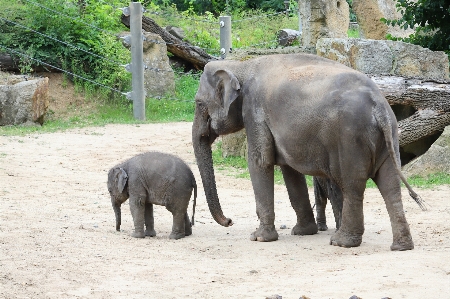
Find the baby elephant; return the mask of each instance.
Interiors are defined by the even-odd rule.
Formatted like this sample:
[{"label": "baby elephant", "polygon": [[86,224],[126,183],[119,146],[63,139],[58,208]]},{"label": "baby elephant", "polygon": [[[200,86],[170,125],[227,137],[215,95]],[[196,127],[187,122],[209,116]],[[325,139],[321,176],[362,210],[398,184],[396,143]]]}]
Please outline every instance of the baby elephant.
[{"label": "baby elephant", "polygon": [[[173,226],[169,239],[179,239],[192,234],[192,227],[194,219],[197,191],[196,181],[192,172],[188,165],[178,157],[168,154],[157,152],[146,152],[133,157],[113,167],[108,173],[107,185],[116,218],[116,230],[120,232],[121,218],[121,205],[129,198],[130,208],[135,228],[131,236],[137,238],[143,238],[147,236],[155,237],[153,210],[153,204],[162,205],[173,214]],[[194,189],[193,215],[191,225],[187,211],[192,192]],[[144,222],[146,228],[144,232]]]}]

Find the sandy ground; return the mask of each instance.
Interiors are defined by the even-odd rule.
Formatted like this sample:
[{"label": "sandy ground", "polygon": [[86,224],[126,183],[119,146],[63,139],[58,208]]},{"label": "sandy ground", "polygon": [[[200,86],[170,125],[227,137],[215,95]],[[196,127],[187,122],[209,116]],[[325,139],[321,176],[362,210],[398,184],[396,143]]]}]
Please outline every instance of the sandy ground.
[{"label": "sandy ground", "polygon": [[[212,221],[206,202],[190,139],[191,123],[120,125],[79,129],[58,133],[29,135],[24,137],[0,137],[0,298],[263,298],[277,294],[285,298],[348,298],[354,294],[362,298],[450,298],[450,186],[416,190],[431,207],[424,213],[404,191],[404,205],[416,247],[413,251],[393,252],[389,250],[392,238],[389,220],[382,198],[376,189],[368,189],[364,198],[365,230],[361,247],[348,249],[328,245],[334,226],[331,208],[327,210],[330,230],[311,236],[291,236],[290,229],[296,222],[284,185],[275,187],[276,228],[286,225],[288,229],[279,229],[280,238],[277,242],[263,243],[249,241],[249,235],[258,225],[250,180],[236,178],[226,170],[217,170],[218,190],[224,213],[236,223],[227,229]],[[106,186],[107,170],[120,161],[147,150],[158,150],[178,155],[190,165],[197,179],[199,190],[193,235],[176,241],[168,239],[171,228],[171,214],[163,207],[155,206],[155,224],[157,238],[134,239],[128,236],[133,227],[128,202],[122,208],[122,232],[116,232],[114,216]]]}]

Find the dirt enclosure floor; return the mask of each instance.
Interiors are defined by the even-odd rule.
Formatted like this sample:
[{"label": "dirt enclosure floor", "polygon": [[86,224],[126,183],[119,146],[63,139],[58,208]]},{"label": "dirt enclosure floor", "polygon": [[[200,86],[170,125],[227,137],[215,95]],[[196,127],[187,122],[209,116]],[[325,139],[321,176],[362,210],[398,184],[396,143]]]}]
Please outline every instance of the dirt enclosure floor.
[{"label": "dirt enclosure floor", "polygon": [[[284,186],[275,186],[276,228],[286,225],[287,229],[278,229],[280,236],[277,242],[263,243],[249,241],[250,234],[258,225],[252,187],[249,180],[235,178],[231,171],[216,170],[219,196],[225,215],[233,219],[234,226],[225,229],[214,222],[207,206],[191,143],[191,122],[170,124],[112,125],[21,137],[0,137],[0,298],[264,298],[277,294],[283,298],[348,298],[354,294],[362,298],[450,298],[450,186],[431,189],[415,189],[430,206],[428,211],[421,211],[404,188],[404,205],[416,247],[412,251],[390,252],[392,237],[389,219],[383,201],[377,189],[367,189],[364,200],[365,232],[361,247],[348,249],[327,245],[335,227],[331,209],[327,209],[330,230],[311,236],[291,236],[290,231],[296,219]],[[106,186],[107,171],[117,163],[138,153],[149,150],[157,150],[178,155],[190,165],[196,177],[199,190],[193,235],[176,241],[168,239],[172,223],[171,214],[163,207],[155,206],[155,226],[158,235],[154,238],[134,239],[128,236],[133,227],[128,202],[122,206],[122,232],[115,232],[115,220]],[[310,190],[311,201],[314,193]]]}]

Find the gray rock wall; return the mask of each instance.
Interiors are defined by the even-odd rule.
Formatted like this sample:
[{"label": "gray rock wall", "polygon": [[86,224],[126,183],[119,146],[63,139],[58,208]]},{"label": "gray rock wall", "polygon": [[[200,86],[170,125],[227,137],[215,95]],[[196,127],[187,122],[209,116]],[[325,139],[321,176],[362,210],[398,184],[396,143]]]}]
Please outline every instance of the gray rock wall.
[{"label": "gray rock wall", "polygon": [[314,46],[319,38],[327,37],[342,38],[347,37],[347,32],[349,24],[349,6],[345,0],[305,0],[303,1],[299,1],[299,10],[301,18],[302,30],[301,44],[306,47],[310,46]]},{"label": "gray rock wall", "polygon": [[316,47],[317,55],[334,60],[367,74],[390,74],[408,77],[418,77],[428,79],[449,79],[449,62],[448,57],[444,52],[438,51],[432,51],[423,47],[402,42],[383,40],[351,39],[328,38],[318,39]]},{"label": "gray rock wall", "polygon": [[355,12],[359,26],[361,38],[374,39],[381,40],[386,38],[387,34],[390,34],[397,37],[406,37],[415,32],[411,29],[404,30],[398,26],[388,26],[379,20],[383,18],[394,20],[401,18],[401,13],[397,11],[395,0],[353,0],[352,5],[353,11]]}]

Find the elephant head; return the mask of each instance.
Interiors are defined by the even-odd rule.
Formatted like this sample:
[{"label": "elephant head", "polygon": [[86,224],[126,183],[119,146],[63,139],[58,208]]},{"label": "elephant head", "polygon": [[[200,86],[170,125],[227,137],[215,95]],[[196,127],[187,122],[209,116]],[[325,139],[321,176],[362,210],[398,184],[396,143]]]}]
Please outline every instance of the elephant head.
[{"label": "elephant head", "polygon": [[126,172],[123,168],[117,167],[118,168],[113,168],[109,171],[107,185],[116,219],[116,230],[120,232],[121,218],[121,204],[126,201],[129,197],[128,190],[126,187],[128,179],[128,176]]},{"label": "elephant head", "polygon": [[200,79],[200,83],[198,91],[195,97],[196,101],[196,106],[192,132],[194,150],[204,187],[205,193],[210,211],[216,222],[224,226],[229,226],[233,224],[231,219],[224,217],[218,198],[213,165],[211,146],[214,141],[218,136],[239,131],[244,127],[242,115],[242,99],[240,98],[241,86],[238,79],[231,71],[222,69],[215,69],[213,63],[209,63],[206,67]]}]

